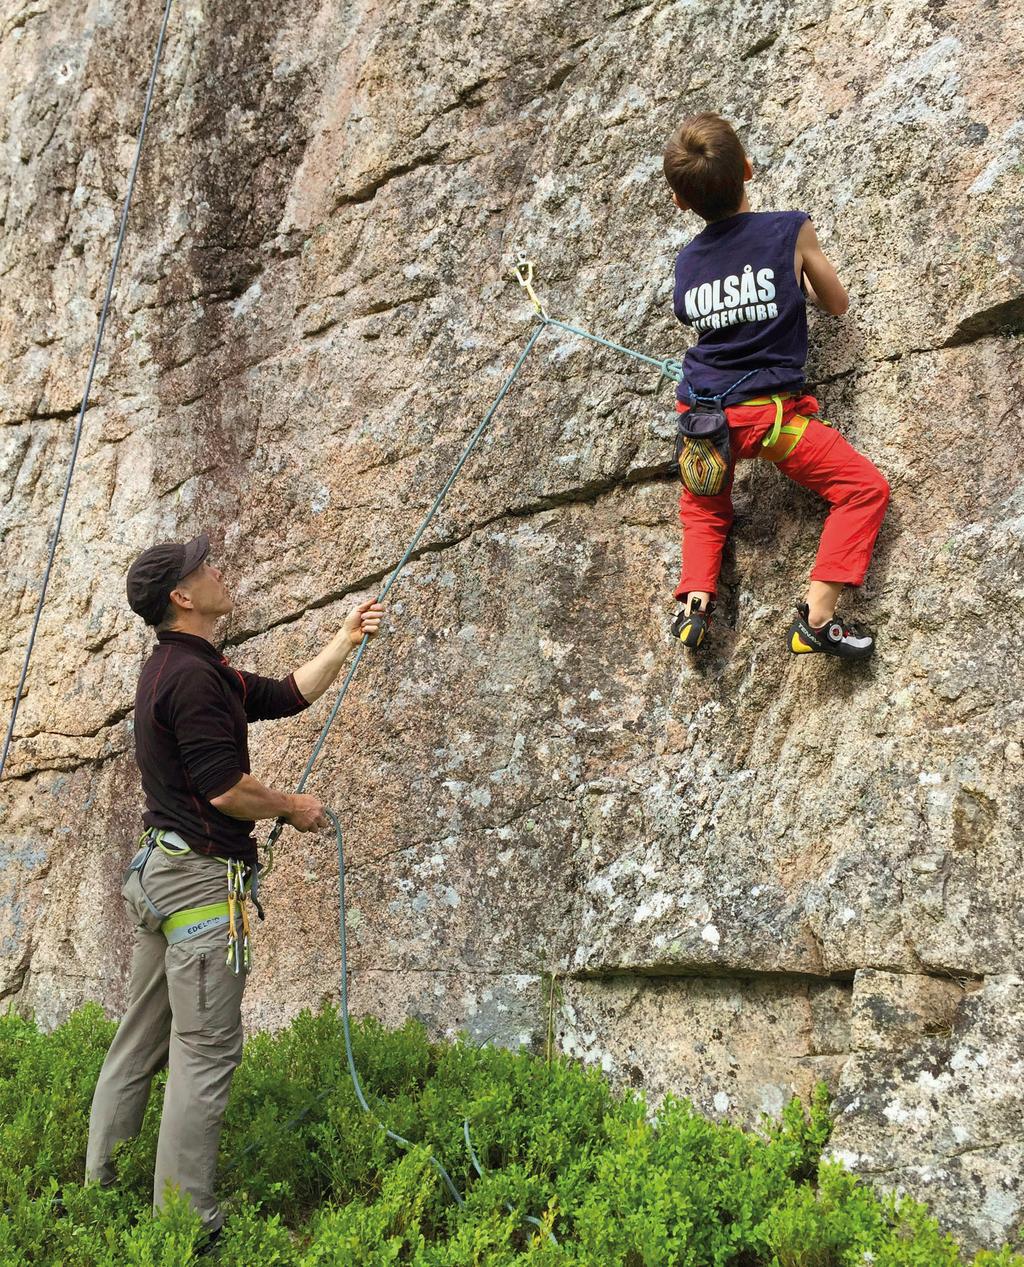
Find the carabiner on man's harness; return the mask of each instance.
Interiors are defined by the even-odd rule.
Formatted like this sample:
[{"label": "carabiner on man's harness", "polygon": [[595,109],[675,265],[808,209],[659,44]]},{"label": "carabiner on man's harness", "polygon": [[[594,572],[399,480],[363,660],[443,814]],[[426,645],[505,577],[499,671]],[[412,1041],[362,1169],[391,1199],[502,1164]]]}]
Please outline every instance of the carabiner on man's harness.
[{"label": "carabiner on man's harness", "polygon": [[[229,860],[227,864],[228,878],[228,942],[226,964],[237,975],[249,970],[251,961],[250,942],[250,928],[246,900],[246,866],[241,860]],[[241,924],[241,940],[239,936],[239,920]]]},{"label": "carabiner on man's harness", "polygon": [[158,848],[170,857],[181,857],[192,852],[187,842],[174,832],[150,828],[142,837],[139,850],[129,866],[126,876],[138,871],[140,892],[153,918],[153,932],[158,928],[170,946],[187,941],[213,929],[227,926],[228,933],[226,963],[237,976],[251,967],[250,926],[246,898],[251,897],[262,918],[262,912],[258,900],[259,868],[255,864],[250,870],[242,860],[217,857],[213,859],[227,868],[227,900],[179,910],[170,915],[160,912],[148,897],[141,883],[141,876],[154,850]]}]

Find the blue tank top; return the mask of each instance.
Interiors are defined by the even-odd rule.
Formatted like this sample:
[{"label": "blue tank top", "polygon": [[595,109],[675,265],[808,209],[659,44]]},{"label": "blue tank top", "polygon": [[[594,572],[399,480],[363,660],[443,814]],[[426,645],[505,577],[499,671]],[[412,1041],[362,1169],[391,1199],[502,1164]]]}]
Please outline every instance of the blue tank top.
[{"label": "blue tank top", "polygon": [[[691,392],[712,397],[726,392],[725,404],[773,392],[802,390],[807,349],[806,301],[794,274],[795,245],[801,226],[810,216],[801,211],[745,212],[709,224],[678,254],[675,270],[674,311],[680,321],[695,328],[699,340],[684,354],[684,379],[676,392],[681,401],[688,402]],[[749,371],[754,371],[734,392],[729,389]]]}]

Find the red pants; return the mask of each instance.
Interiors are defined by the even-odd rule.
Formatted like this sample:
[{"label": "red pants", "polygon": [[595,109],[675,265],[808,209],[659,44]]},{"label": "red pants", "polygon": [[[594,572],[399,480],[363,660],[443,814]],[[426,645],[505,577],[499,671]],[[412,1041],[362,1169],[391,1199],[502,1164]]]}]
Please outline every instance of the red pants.
[{"label": "red pants", "polygon": [[[857,585],[863,582],[889,498],[889,484],[877,469],[834,430],[813,417],[793,452],[775,465],[789,478],[824,497],[830,505],[811,579]],[[773,427],[776,411],[773,405],[743,405],[727,408],[732,463],[726,488],[716,496],[696,496],[684,488],[679,505],[683,532],[682,573],[675,594],[678,599],[691,592],[716,593],[723,549],[733,520],[732,489],[736,460],[758,458],[762,440]],[[797,415],[816,414],[819,404],[812,395],[784,400],[784,424]]]}]

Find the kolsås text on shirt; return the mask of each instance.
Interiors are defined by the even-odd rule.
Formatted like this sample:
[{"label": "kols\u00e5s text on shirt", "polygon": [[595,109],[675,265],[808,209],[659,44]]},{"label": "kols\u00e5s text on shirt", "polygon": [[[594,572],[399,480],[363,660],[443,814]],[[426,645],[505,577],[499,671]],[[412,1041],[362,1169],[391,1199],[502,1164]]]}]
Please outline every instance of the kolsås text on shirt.
[{"label": "kols\u00e5s text on shirt", "polygon": [[740,275],[734,274],[695,286],[685,292],[684,305],[688,318],[698,333],[744,322],[769,320],[778,317],[774,269],[768,267],[759,269],[755,275],[752,264],[747,264]]},{"label": "kols\u00e5s text on shirt", "polygon": [[[808,214],[801,211],[779,212],[743,212],[709,224],[678,254],[675,270],[674,311],[680,321],[693,327],[699,338],[684,355],[684,380],[677,391],[680,401],[688,402],[691,389],[696,395],[723,396],[726,404],[760,395],[802,390],[807,352],[806,301],[795,275],[796,240]],[[730,389],[749,373],[734,395]]]}]

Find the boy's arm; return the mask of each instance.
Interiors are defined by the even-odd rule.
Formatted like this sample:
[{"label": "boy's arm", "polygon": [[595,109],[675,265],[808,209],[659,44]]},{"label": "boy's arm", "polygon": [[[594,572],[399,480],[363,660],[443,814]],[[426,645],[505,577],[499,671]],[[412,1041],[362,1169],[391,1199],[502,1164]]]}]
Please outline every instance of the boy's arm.
[{"label": "boy's arm", "polygon": [[802,226],[797,238],[795,267],[798,279],[806,286],[807,297],[820,308],[831,315],[842,316],[850,306],[847,293],[842,285],[834,268],[822,251],[812,222],[808,219]]}]

